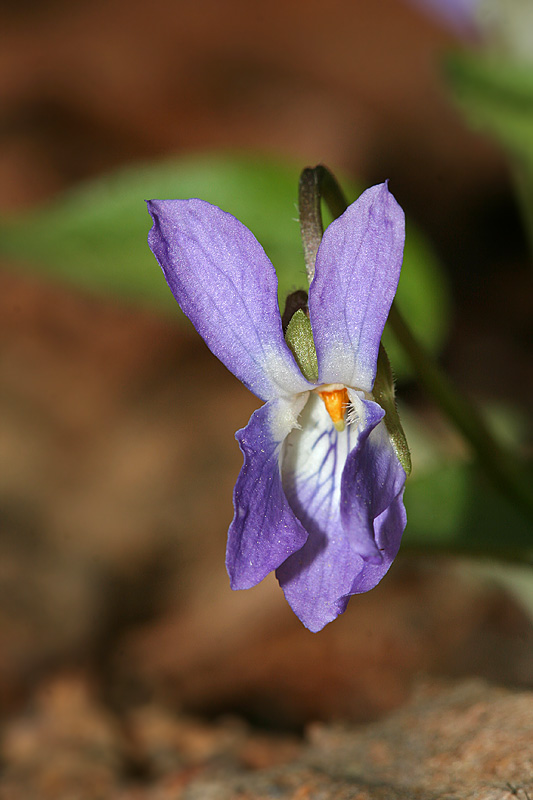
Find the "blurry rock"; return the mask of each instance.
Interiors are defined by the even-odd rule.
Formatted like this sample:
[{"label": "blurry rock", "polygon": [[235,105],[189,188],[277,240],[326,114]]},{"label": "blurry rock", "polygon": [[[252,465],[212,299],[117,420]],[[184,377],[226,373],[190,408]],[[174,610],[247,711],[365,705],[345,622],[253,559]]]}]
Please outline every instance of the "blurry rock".
[{"label": "blurry rock", "polygon": [[304,742],[285,734],[260,732],[235,718],[211,722],[173,713],[156,702],[120,713],[107,710],[84,676],[71,674],[56,677],[40,685],[31,708],[5,723],[0,752],[3,766],[0,800],[230,800],[409,800],[528,800],[533,794],[533,693],[511,692],[479,681],[420,684],[409,704],[378,722],[366,725],[318,724],[309,725]]},{"label": "blurry rock", "polygon": [[420,691],[411,703],[388,718],[372,725],[356,727],[338,726],[314,726],[309,730],[310,744],[299,759],[290,764],[247,774],[242,771],[209,777],[205,774],[190,782],[178,796],[183,800],[320,800],[473,800],[528,800],[533,792],[533,695],[529,693],[513,693],[478,682],[447,686],[428,685]]},{"label": "blurry rock", "polygon": [[153,690],[181,708],[202,713],[237,711],[263,725],[298,729],[311,719],[372,720],[401,705],[408,698],[414,680],[421,674],[481,675],[502,683],[529,686],[533,680],[533,628],[525,613],[499,589],[465,574],[453,562],[421,560],[400,556],[384,581],[370,593],[352,598],[345,614],[318,634],[308,633],[290,611],[273,575],[252,591],[231,593],[225,575],[205,573],[186,604],[161,620],[127,636],[115,663],[119,682],[129,680]]},{"label": "blurry rock", "polygon": [[527,800],[533,791],[533,694],[512,692],[473,681],[446,687],[429,684],[421,690],[410,704],[382,722],[359,729],[317,727],[311,731],[312,752],[308,755],[308,763],[330,774],[371,784],[389,783],[401,790],[432,797],[448,797],[496,800],[513,796]]},{"label": "blurry rock", "polygon": [[88,677],[80,672],[57,675],[40,683],[29,707],[5,722],[0,748],[3,767],[0,794],[1,800],[57,800],[144,797],[166,797],[167,789],[172,797],[180,797],[175,793],[202,775],[225,775],[272,767],[291,762],[301,754],[302,741],[288,735],[257,732],[235,717],[212,723],[176,714],[155,703],[126,710],[120,715],[105,707]]},{"label": "blurry rock", "polygon": [[158,704],[152,703],[129,712],[127,716],[127,729],[130,741],[134,743],[136,759],[146,766],[152,776],[161,777],[181,771],[209,767],[260,769],[291,762],[300,755],[302,744],[296,737],[280,733],[257,732],[237,717],[225,717],[213,724],[193,717],[173,713]]},{"label": "blurry rock", "polygon": [[34,710],[11,721],[5,728],[2,743],[2,760],[4,765],[0,794],[2,800],[39,798],[43,800],[72,797],[82,800],[98,800],[107,798],[115,786],[117,777],[121,773],[126,749],[117,720],[96,701],[85,679],[80,676],[66,675],[42,684],[35,698]]}]

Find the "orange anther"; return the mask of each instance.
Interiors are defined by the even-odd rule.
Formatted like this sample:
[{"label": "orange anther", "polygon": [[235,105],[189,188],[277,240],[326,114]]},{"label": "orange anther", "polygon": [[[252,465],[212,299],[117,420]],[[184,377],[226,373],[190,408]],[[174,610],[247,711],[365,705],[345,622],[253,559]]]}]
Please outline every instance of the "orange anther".
[{"label": "orange anther", "polygon": [[337,431],[343,431],[345,426],[344,415],[347,407],[349,403],[349,399],[346,388],[330,391],[318,392],[323,401]]}]

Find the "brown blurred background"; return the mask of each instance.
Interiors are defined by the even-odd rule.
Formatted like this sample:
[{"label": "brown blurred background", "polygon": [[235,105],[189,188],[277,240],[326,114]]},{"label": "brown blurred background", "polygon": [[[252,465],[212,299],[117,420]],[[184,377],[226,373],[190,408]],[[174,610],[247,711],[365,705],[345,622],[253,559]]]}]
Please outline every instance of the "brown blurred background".
[{"label": "brown blurred background", "polygon": [[[153,700],[202,714],[239,713],[257,724],[297,730],[310,719],[340,717],[363,721],[401,704],[418,674],[480,674],[513,686],[532,684],[532,627],[515,602],[453,561],[416,560],[402,555],[378,589],[351,602],[348,612],[319,636],[308,633],[292,615],[272,577],[251,592],[231,594],[224,568],[225,533],[232,514],[231,491],[242,460],[232,434],[246,422],[256,402],[209,353],[193,332],[156,316],[31,277],[6,263],[0,277],[1,373],[0,712],[14,713],[42,680],[69,670],[92,676],[101,695],[116,709]],[[221,149],[272,154],[305,165],[321,162],[369,183],[389,177],[393,191],[412,219],[425,229],[442,258],[452,290],[456,315],[443,358],[461,385],[476,396],[506,400],[513,388],[527,311],[522,279],[527,256],[502,154],[488,140],[467,130],[441,85],[439,58],[454,42],[451,35],[398,0],[334,0],[327,6],[314,0],[229,0],[163,1],[152,5],[136,0],[25,1],[0,6],[0,209],[6,214],[44,204],[67,188],[124,164]],[[414,387],[406,387],[407,396],[431,422],[433,413]],[[190,387],[203,387],[200,405]]]}]

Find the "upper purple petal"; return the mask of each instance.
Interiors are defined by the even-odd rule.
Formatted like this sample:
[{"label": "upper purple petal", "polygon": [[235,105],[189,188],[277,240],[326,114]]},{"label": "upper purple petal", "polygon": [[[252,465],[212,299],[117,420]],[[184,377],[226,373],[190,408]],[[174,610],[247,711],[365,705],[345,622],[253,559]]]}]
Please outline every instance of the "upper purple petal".
[{"label": "upper purple petal", "polygon": [[[312,631],[318,631],[344,611],[350,595],[372,588],[384,575],[397,551],[405,523],[401,493],[405,476],[389,443],[381,438],[383,410],[374,402],[354,399],[359,418],[339,434],[333,427],[321,400],[312,394],[301,417],[302,429],[293,431],[287,438],[282,468],[283,486],[291,506],[309,533],[308,541],[278,568],[277,575],[288,602],[301,621]],[[391,451],[401,473],[390,462]]]},{"label": "upper purple petal", "polygon": [[289,605],[306,627],[315,632],[321,629],[346,609],[346,600],[355,576],[361,569],[363,562],[344,533],[340,516],[340,490],[342,473],[347,456],[357,441],[357,430],[349,425],[341,434],[336,431],[319,395],[312,394],[301,416],[301,430],[293,430],[286,442],[282,467],[283,487],[292,508],[309,533],[306,544],[278,568],[277,576]]},{"label": "upper purple petal", "polygon": [[262,399],[266,400],[283,395],[290,395],[309,388],[284,340],[277,298],[277,280],[274,268],[261,246],[250,231],[233,216],[204,201],[193,200],[152,200],[147,203],[154,222],[148,238],[149,244],[178,303],[212,351],[247,387]]},{"label": "upper purple petal", "polygon": [[370,392],[374,383],[379,345],[384,326],[396,291],[401,269],[405,234],[404,213],[384,183],[370,188],[326,229],[317,253],[315,273],[309,292],[309,309],[319,368],[319,383],[339,383]]},{"label": "upper purple petal", "polygon": [[247,427],[237,432],[236,436],[244,456],[244,462],[234,490],[234,500],[235,514],[228,533],[226,564],[233,589],[245,589],[255,585],[293,553],[301,548],[307,539],[307,533],[289,506],[281,483],[280,466],[280,453],[284,440],[297,421],[298,416],[307,398],[305,394],[291,400],[281,399],[269,402],[253,413]]}]

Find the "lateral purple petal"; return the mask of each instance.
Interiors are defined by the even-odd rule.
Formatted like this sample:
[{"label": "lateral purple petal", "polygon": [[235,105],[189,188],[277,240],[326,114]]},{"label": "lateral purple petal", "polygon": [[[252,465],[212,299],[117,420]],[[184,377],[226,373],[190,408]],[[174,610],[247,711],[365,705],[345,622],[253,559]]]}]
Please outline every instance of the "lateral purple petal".
[{"label": "lateral purple petal", "polygon": [[[383,421],[375,426],[367,426],[362,433],[357,446],[349,455],[342,475],[341,494],[341,518],[346,532],[356,532],[358,550],[365,558],[365,565],[362,571],[355,577],[349,595],[370,590],[382,579],[397,554],[406,522],[405,511],[402,500],[406,476],[393,448]],[[362,400],[366,407],[377,405],[371,401]],[[363,540],[362,531],[368,537]]]},{"label": "lateral purple petal", "polygon": [[147,203],[154,223],[148,237],[149,245],[163,271],[168,284],[178,303],[212,351],[251,391],[264,400],[303,391],[309,388],[284,340],[277,298],[277,280],[274,268],[261,246],[250,231],[233,216],[204,201],[193,200],[152,200]]},{"label": "lateral purple petal", "polygon": [[270,572],[275,569],[293,553],[303,547],[308,534],[289,506],[282,485],[279,465],[281,448],[286,437],[297,421],[298,416],[307,398],[305,394],[290,401],[281,399],[267,403],[253,414],[246,428],[238,431],[236,437],[244,456],[244,462],[234,490],[234,500],[235,514],[228,533],[226,563],[232,589],[247,589],[257,584]]},{"label": "lateral purple petal", "polygon": [[396,291],[401,269],[405,234],[404,213],[384,183],[370,188],[326,229],[317,254],[315,274],[309,293],[309,311],[318,360],[320,383],[340,383],[370,392],[374,383],[379,344],[385,323]]},{"label": "lateral purple petal", "polygon": [[404,490],[402,489],[397,497],[393,499],[389,507],[382,512],[374,521],[374,529],[376,541],[379,547],[383,552],[383,560],[379,563],[366,562],[363,569],[358,573],[351,587],[349,595],[364,593],[374,588],[382,579],[388,571],[399,550],[402,535],[406,525],[406,513],[403,501]]}]

